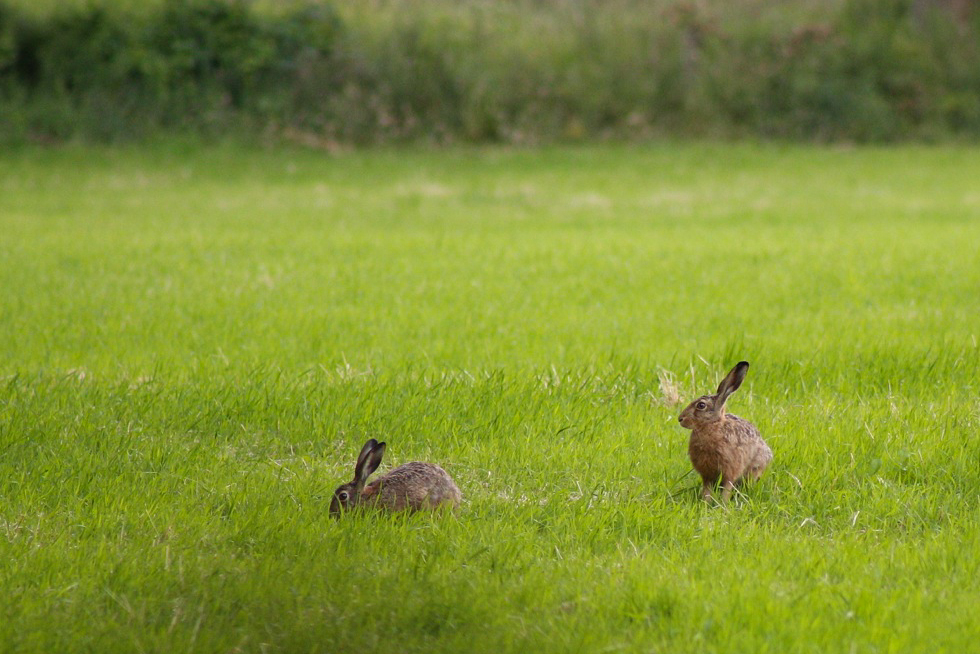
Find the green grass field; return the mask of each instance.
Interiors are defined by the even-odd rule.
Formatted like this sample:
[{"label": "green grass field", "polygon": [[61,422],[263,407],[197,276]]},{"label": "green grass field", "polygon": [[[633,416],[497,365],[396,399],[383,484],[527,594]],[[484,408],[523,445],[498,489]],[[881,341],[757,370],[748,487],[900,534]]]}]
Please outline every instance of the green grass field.
[{"label": "green grass field", "polygon": [[[826,149],[769,145],[680,145],[341,153],[192,146],[172,142],[130,149],[29,149],[0,153],[0,650],[14,652],[966,652],[980,639],[980,399],[980,151],[973,148]],[[728,408],[756,423],[776,453],[768,474],[725,509],[700,504],[677,417],[684,401],[710,389],[742,357],[753,366]],[[349,479],[357,450],[368,436],[388,441],[386,468],[415,458],[439,462],[456,478],[466,500],[456,516],[327,516],[333,487]]]}]

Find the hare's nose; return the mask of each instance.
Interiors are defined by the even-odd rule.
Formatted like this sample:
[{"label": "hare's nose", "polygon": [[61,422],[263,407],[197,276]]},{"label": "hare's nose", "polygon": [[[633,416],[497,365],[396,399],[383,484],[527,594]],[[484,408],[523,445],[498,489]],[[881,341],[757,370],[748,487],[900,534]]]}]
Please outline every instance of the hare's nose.
[{"label": "hare's nose", "polygon": [[683,417],[681,416],[678,417],[678,422],[683,423]]}]

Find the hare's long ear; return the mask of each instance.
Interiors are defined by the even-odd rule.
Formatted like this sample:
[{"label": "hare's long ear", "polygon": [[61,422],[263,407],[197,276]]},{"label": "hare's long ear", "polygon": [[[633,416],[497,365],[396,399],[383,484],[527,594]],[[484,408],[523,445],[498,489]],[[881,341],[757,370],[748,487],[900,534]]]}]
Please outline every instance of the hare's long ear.
[{"label": "hare's long ear", "polygon": [[[374,448],[379,444],[374,437],[366,441],[359,454],[355,466],[355,474],[353,483],[357,486],[358,482],[362,479],[362,471],[364,468],[368,457]],[[363,475],[364,480],[370,473],[367,475]]]},{"label": "hare's long ear", "polygon": [[363,488],[368,478],[379,466],[382,460],[386,445],[384,442],[379,443],[374,439],[370,439],[365,445],[359,457],[355,470],[354,485],[359,492]]},{"label": "hare's long ear", "polygon": [[722,381],[719,386],[717,392],[717,400],[716,405],[723,406],[730,395],[740,387],[747,373],[749,367],[749,363],[745,361],[741,361],[734,367]]},{"label": "hare's long ear", "polygon": [[362,465],[368,454],[378,445],[378,441],[372,437],[371,439],[367,440],[360,452],[357,459],[355,470],[359,469]]}]

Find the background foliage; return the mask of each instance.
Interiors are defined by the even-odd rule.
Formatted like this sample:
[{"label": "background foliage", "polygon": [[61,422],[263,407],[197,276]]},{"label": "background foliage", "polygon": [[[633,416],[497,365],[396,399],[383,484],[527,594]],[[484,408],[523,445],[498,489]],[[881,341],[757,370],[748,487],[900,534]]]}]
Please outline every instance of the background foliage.
[{"label": "background foliage", "polygon": [[589,138],[646,138],[667,135],[882,141],[901,139],[976,138],[980,133],[980,12],[972,4],[953,0],[840,0],[833,2],[697,2],[617,0],[599,2],[446,0],[253,3],[212,0],[166,0],[159,2],[31,3],[9,0],[0,3],[0,139],[5,141],[83,139],[104,141],[138,139],[160,131],[257,135],[320,146],[400,140],[537,142]]}]

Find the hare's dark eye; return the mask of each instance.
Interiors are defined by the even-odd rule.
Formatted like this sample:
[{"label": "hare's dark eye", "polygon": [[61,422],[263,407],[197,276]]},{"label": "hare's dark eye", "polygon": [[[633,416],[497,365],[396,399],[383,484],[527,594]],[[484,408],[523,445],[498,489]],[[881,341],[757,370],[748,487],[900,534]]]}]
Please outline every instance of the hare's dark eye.
[{"label": "hare's dark eye", "polygon": [[349,495],[347,491],[340,491],[337,495],[338,499],[343,502],[343,501],[347,501],[349,499]]},{"label": "hare's dark eye", "polygon": [[698,402],[696,406],[697,409],[702,409],[702,410],[706,408],[706,403],[702,401],[703,402]]}]

